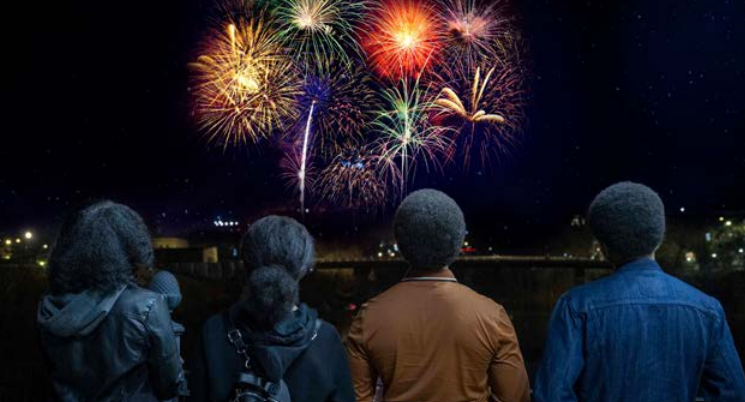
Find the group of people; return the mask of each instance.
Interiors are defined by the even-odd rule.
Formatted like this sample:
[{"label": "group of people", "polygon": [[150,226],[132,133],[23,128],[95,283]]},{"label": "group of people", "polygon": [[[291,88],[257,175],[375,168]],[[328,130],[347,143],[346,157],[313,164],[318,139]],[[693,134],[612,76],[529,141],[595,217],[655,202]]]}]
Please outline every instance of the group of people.
[{"label": "group of people", "polygon": [[270,215],[251,224],[240,245],[247,275],[241,296],[230,308],[206,320],[200,332],[196,350],[187,354],[187,376],[170,313],[175,303],[163,294],[137,286],[134,271],[154,266],[150,237],[142,218],[128,207],[105,200],[77,209],[64,223],[49,260],[49,291],[39,304],[37,322],[53,385],[53,401],[152,401],[157,400],[315,402],[327,401],[454,402],[466,401],[541,402],[588,401],[607,402],[692,402],[700,395],[711,401],[745,402],[745,377],[722,306],[714,299],[664,273],[653,257],[665,234],[665,211],[660,197],[645,185],[623,182],[603,190],[591,204],[586,218],[607,259],[617,268],[609,277],[570,290],[558,300],[551,318],[542,360],[531,387],[514,327],[505,308],[459,283],[449,267],[459,254],[466,234],[465,217],[455,201],[437,190],[420,190],[406,197],[395,214],[393,230],[400,252],[411,267],[399,283],[360,307],[345,340],[311,308],[299,301],[299,281],[313,270],[314,240],[304,226],[291,218]]}]

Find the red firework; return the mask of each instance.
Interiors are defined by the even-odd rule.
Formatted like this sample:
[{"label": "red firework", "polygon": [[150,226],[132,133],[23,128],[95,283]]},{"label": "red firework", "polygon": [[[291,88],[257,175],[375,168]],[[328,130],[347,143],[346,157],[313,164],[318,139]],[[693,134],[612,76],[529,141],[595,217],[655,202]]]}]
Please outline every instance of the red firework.
[{"label": "red firework", "polygon": [[389,0],[381,3],[374,14],[369,31],[363,33],[362,43],[372,66],[381,77],[396,80],[405,77],[416,77],[430,67],[440,48],[439,39],[442,25],[438,21],[438,16],[432,5],[422,0]]}]

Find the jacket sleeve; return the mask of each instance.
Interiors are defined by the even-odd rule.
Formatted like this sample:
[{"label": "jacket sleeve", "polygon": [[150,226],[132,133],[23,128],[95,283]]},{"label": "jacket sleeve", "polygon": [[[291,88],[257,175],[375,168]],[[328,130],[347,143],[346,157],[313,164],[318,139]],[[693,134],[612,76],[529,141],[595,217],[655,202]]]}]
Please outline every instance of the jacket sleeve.
[{"label": "jacket sleeve", "polygon": [[358,313],[353,322],[347,337],[346,346],[354,389],[356,396],[357,402],[369,402],[373,401],[377,379],[377,374],[372,366],[367,353],[364,337],[364,306]]},{"label": "jacket sleeve", "polygon": [[565,296],[559,300],[554,310],[549,324],[548,335],[541,363],[535,380],[533,400],[537,402],[570,402],[578,400],[574,390],[575,385],[585,365],[583,329],[586,322],[572,307],[569,299]]},{"label": "jacket sleeve", "polygon": [[489,383],[495,400],[507,402],[530,402],[530,384],[514,327],[508,315],[500,305],[497,317],[497,328],[495,332],[496,338],[493,342],[496,346],[496,351],[489,368]]},{"label": "jacket sleeve", "polygon": [[348,359],[340,338],[334,327],[329,327],[332,334],[332,338],[330,356],[333,360],[334,364],[332,366],[334,370],[333,375],[335,384],[334,391],[327,400],[329,402],[355,402],[356,399],[352,381]]},{"label": "jacket sleeve", "polygon": [[702,377],[702,389],[707,401],[714,402],[745,402],[745,377],[741,363],[722,307],[718,304],[719,318],[713,334],[711,345],[708,350]]},{"label": "jacket sleeve", "polygon": [[158,296],[145,320],[145,324],[149,346],[148,364],[151,386],[156,397],[161,400],[175,397],[186,388],[186,382],[174,332],[169,311],[163,298]]}]

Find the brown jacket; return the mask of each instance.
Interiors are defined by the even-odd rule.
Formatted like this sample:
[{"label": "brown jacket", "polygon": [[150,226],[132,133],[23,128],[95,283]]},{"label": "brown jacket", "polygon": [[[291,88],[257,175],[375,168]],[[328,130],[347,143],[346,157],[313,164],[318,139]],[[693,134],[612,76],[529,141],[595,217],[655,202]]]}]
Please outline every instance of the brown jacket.
[{"label": "brown jacket", "polygon": [[491,300],[456,282],[449,282],[455,278],[450,270],[416,276],[438,279],[401,282],[363,306],[354,320],[347,339],[347,347],[355,390],[358,402],[372,402],[375,391],[376,378],[381,377],[383,385],[383,400],[389,402],[455,402],[495,400],[505,402],[529,402],[529,382],[513,325],[503,307]]}]

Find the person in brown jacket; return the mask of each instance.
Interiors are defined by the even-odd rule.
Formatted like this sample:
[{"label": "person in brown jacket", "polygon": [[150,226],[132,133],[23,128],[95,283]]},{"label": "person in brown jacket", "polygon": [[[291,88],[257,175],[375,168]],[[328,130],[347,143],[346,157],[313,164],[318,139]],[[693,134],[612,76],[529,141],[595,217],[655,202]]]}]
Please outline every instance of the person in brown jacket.
[{"label": "person in brown jacket", "polygon": [[394,220],[394,232],[399,250],[411,267],[400,283],[363,305],[354,320],[347,338],[347,347],[357,402],[372,402],[379,378],[382,385],[382,401],[428,402],[483,401],[517,402],[529,401],[529,382],[515,331],[503,306],[459,283],[448,266],[459,254],[466,232],[464,217],[456,202],[443,193],[435,190],[420,190],[409,195],[399,207]]}]

